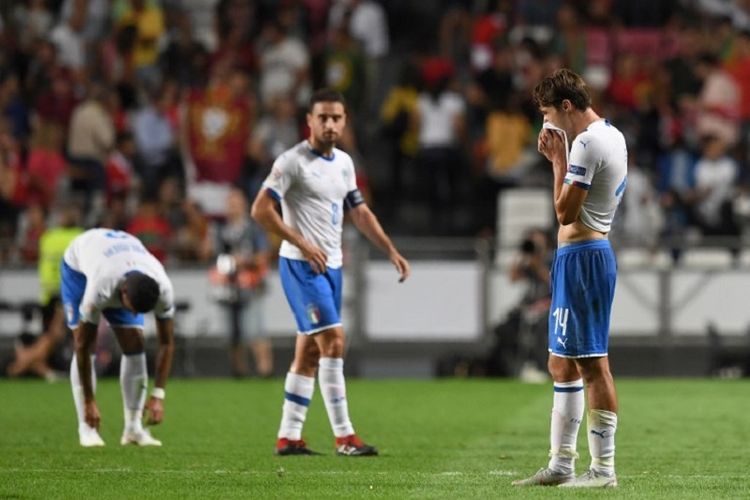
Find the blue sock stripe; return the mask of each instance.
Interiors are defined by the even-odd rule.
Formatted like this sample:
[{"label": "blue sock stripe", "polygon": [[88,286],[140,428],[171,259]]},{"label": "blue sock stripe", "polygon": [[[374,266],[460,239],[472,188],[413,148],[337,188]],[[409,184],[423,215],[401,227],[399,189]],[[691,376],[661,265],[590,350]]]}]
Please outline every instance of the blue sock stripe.
[{"label": "blue sock stripe", "polygon": [[560,387],[556,385],[554,387],[554,392],[570,393],[574,392],[578,392],[583,390],[583,386],[565,387]]},{"label": "blue sock stripe", "polygon": [[297,404],[308,407],[311,401],[309,398],[307,398],[285,391],[284,396],[285,394],[285,399]]}]

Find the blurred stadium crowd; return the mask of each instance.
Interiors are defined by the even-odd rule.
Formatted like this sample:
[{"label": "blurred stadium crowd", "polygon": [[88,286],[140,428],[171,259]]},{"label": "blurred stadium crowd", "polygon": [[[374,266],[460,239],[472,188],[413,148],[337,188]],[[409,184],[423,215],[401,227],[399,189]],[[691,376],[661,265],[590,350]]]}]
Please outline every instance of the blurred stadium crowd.
[{"label": "blurred stadium crowd", "polygon": [[239,186],[252,200],[276,156],[304,137],[306,101],[313,88],[327,86],[340,90],[348,100],[351,127],[341,146],[358,161],[359,183],[391,233],[415,235],[492,235],[496,225],[496,194],[504,189],[551,185],[549,169],[535,149],[541,118],[530,98],[532,88],[544,75],[565,65],[582,74],[590,85],[597,111],[626,133],[630,152],[629,184],[617,236],[638,245],[655,246],[663,237],[740,237],[750,214],[750,3],[745,0],[55,0],[2,1],[0,15],[0,263],[35,263],[39,237],[65,206],[79,206],[84,226],[101,225],[128,231],[140,237],[155,255],[170,262],[199,261],[211,258],[204,250],[211,223],[222,218],[229,186]]}]

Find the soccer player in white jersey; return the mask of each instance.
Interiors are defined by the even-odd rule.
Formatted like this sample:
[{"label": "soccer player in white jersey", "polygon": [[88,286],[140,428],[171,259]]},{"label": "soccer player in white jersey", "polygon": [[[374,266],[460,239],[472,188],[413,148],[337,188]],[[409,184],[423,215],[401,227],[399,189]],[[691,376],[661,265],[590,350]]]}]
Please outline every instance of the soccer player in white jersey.
[{"label": "soccer player in white jersey", "polygon": [[[409,276],[409,264],[397,250],[365,203],[356,185],[354,165],[349,155],[334,146],[346,124],[346,111],[343,97],[337,92],[322,88],[312,96],[307,116],[310,137],[279,156],[252,207],[252,216],[270,232],[277,234],[284,240],[280,249],[279,273],[286,296],[296,320],[298,333],[294,359],[285,380],[283,412],[275,452],[279,455],[306,455],[313,454],[302,439],[302,429],[314,390],[316,370],[323,399],[334,434],[336,454],[348,456],[377,455],[377,449],[366,444],[357,436],[349,417],[343,366],[345,336],[340,317],[342,290],[342,261],[341,236],[344,213],[348,213],[355,226],[372,242],[387,254],[403,281]],[[276,210],[280,203],[282,215]]]},{"label": "soccer player in white jersey", "polygon": [[[627,153],[625,140],[621,132],[592,110],[590,97],[583,78],[568,69],[561,69],[541,81],[534,90],[534,98],[544,116],[545,126],[538,137],[538,150],[551,162],[554,176],[554,206],[559,224],[558,247],[552,269],[552,298],[549,323],[549,370],[554,381],[554,394],[551,421],[549,464],[529,478],[515,481],[516,485],[560,485],[566,487],[613,487],[617,485],[614,463],[617,416],[617,396],[607,357],[610,315],[615,287],[617,266],[608,236],[614,215],[626,185]],[[588,396],[587,431],[591,462],[588,472],[575,477],[576,441],[584,410],[584,384]],[[569,153],[566,145],[569,138],[572,142]]]},{"label": "soccer player in white jersey", "polygon": [[[173,287],[160,262],[148,252],[137,238],[125,232],[101,228],[86,231],[74,239],[65,251],[61,273],[62,277],[61,294],[68,325],[74,332],[75,351],[70,374],[73,396],[78,418],[79,441],[82,446],[103,446],[104,442],[99,434],[100,414],[95,400],[96,378],[94,367],[94,350],[100,316],[104,316],[113,330],[122,350],[120,376],[125,422],[121,443],[145,446],[161,446],[161,442],[153,437],[142,425],[144,406],[147,411],[148,423],[157,424],[162,421],[166,381],[171,367],[174,347],[173,336]],[[150,397],[146,402],[147,372],[143,333],[144,313],[154,310],[159,344],[156,363],[156,381]]]}]

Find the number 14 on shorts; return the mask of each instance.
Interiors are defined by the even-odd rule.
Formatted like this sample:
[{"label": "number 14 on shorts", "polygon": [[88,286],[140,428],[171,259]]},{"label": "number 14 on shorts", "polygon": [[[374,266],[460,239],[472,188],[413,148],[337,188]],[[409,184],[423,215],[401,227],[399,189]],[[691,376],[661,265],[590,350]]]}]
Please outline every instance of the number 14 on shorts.
[{"label": "number 14 on shorts", "polygon": [[559,331],[564,338],[566,335],[568,316],[569,318],[569,308],[564,308],[558,307],[553,311],[552,315],[555,319],[555,329],[554,333],[557,335]]}]

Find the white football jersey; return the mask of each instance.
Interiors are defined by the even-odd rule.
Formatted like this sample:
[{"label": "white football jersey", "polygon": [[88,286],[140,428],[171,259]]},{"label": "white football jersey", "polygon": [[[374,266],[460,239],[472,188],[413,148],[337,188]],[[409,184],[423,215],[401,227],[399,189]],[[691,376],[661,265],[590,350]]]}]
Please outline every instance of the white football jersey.
[{"label": "white football jersey", "polygon": [[[285,152],[277,158],[269,175],[263,185],[281,202],[283,219],[286,225],[300,232],[304,238],[322,249],[328,257],[327,264],[329,268],[339,268],[342,264],[342,252],[341,248],[344,206],[348,194],[357,191],[355,171],[351,156],[335,147],[330,158],[323,156],[313,148],[306,139]],[[297,260],[305,260],[302,252],[288,241],[283,241],[279,252],[280,256]]]},{"label": "white football jersey", "polygon": [[597,231],[606,233],[610,231],[613,218],[627,184],[627,149],[624,135],[606,120],[598,120],[590,125],[574,139],[571,147],[567,173],[564,182],[587,190],[588,194],[582,206],[579,219],[587,226]]},{"label": "white football jersey", "polygon": [[101,313],[105,309],[123,307],[119,297],[118,288],[128,272],[137,271],[150,276],[159,284],[160,296],[154,311],[157,318],[164,319],[173,317],[174,313],[173,287],[162,265],[153,255],[148,252],[139,239],[125,232],[103,228],[89,229],[74,239],[65,251],[64,261],[71,269],[86,275],[86,287],[80,307],[81,321],[97,324]]}]

